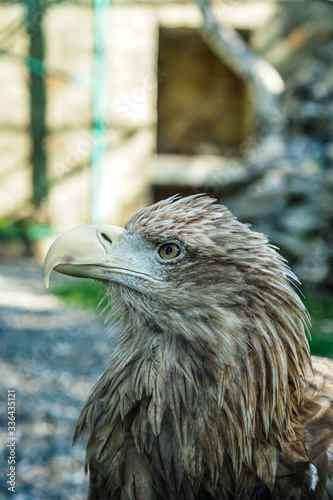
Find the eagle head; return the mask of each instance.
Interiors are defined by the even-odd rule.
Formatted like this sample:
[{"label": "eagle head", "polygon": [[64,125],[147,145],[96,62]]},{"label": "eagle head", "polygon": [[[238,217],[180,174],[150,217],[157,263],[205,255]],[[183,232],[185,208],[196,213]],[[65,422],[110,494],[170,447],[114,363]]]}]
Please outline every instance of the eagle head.
[{"label": "eagle head", "polygon": [[[45,279],[47,286],[52,269],[61,273],[79,277],[94,278],[103,282],[109,295],[117,296],[120,304],[129,310],[125,316],[140,316],[160,330],[184,337],[191,342],[199,342],[217,356],[222,364],[234,364],[254,347],[258,339],[273,345],[281,344],[281,356],[286,355],[288,343],[299,342],[304,352],[302,358],[308,354],[307,343],[304,339],[305,308],[290,284],[295,277],[264,236],[251,230],[248,226],[237,221],[227,208],[215,203],[214,199],[204,195],[195,195],[184,198],[177,196],[164,200],[137,212],[123,228],[105,225],[95,226],[80,226],[66,232],[55,241],[48,252],[45,263]],[[281,338],[278,329],[282,330],[289,321],[288,330],[293,330],[293,341]],[[293,349],[293,358],[298,357],[297,350]],[[199,331],[194,333],[195,325],[200,326]]]}]

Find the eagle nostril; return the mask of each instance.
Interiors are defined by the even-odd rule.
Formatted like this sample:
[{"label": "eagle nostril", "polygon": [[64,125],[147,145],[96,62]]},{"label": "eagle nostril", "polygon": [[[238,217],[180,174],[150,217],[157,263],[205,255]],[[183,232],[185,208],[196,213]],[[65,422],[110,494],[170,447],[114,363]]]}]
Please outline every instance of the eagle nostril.
[{"label": "eagle nostril", "polygon": [[109,243],[112,244],[112,241],[108,235],[103,232],[101,233],[101,237]]}]

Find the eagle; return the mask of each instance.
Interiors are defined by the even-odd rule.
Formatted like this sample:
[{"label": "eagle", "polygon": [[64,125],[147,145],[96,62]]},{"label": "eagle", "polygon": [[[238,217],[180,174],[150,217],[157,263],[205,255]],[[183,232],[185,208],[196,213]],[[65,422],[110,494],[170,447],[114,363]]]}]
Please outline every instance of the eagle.
[{"label": "eagle", "polygon": [[310,356],[307,334],[309,316],[295,288],[297,280],[285,261],[265,237],[237,220],[227,208],[205,194],[184,197],[176,196],[158,202],[135,213],[123,228],[107,225],[80,226],[63,233],[50,247],[45,262],[46,287],[52,270],[68,275],[99,280],[104,284],[112,317],[116,312],[120,322],[116,345],[109,367],[94,386],[77,423],[74,442],[87,434],[86,469],[89,473],[89,500],[290,500],[333,499],[333,393],[332,360]]}]

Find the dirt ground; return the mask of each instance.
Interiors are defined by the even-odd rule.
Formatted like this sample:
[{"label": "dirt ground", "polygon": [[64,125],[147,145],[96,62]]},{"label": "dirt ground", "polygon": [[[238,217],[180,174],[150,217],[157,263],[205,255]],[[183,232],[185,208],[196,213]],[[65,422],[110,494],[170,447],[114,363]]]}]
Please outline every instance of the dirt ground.
[{"label": "dirt ground", "polygon": [[[64,306],[52,293],[52,281],[49,293],[45,290],[42,277],[42,268],[35,261],[0,262],[0,384],[1,388],[0,437],[0,498],[20,500],[84,500],[87,494],[87,479],[83,472],[85,442],[72,447],[72,438],[77,418],[92,387],[108,365],[108,355],[112,352],[114,341],[108,334],[102,318],[90,311]],[[8,490],[10,479],[15,480],[15,494]],[[15,394],[15,408],[12,402],[7,413],[7,399],[14,400],[10,395]],[[52,280],[58,280],[70,279],[52,273]]]}]

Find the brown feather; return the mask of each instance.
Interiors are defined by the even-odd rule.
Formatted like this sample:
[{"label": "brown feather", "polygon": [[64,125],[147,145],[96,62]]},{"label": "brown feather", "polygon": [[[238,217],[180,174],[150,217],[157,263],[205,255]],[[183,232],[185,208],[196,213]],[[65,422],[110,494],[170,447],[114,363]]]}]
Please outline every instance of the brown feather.
[{"label": "brown feather", "polygon": [[185,257],[174,264],[164,266],[161,281],[145,283],[138,278],[134,287],[105,281],[107,295],[112,297],[112,306],[122,318],[122,326],[110,367],[96,384],[79,419],[74,440],[86,433],[90,434],[87,450],[87,465],[90,471],[90,499],[151,500],[231,499],[254,500],[333,499],[332,475],[333,397],[333,361],[314,358],[312,375],[308,343],[306,338],[308,314],[290,282],[297,280],[266,238],[238,222],[227,209],[205,195],[165,200],[136,213],[125,226],[126,238],[149,254],[162,242],[177,241],[185,250]]}]

